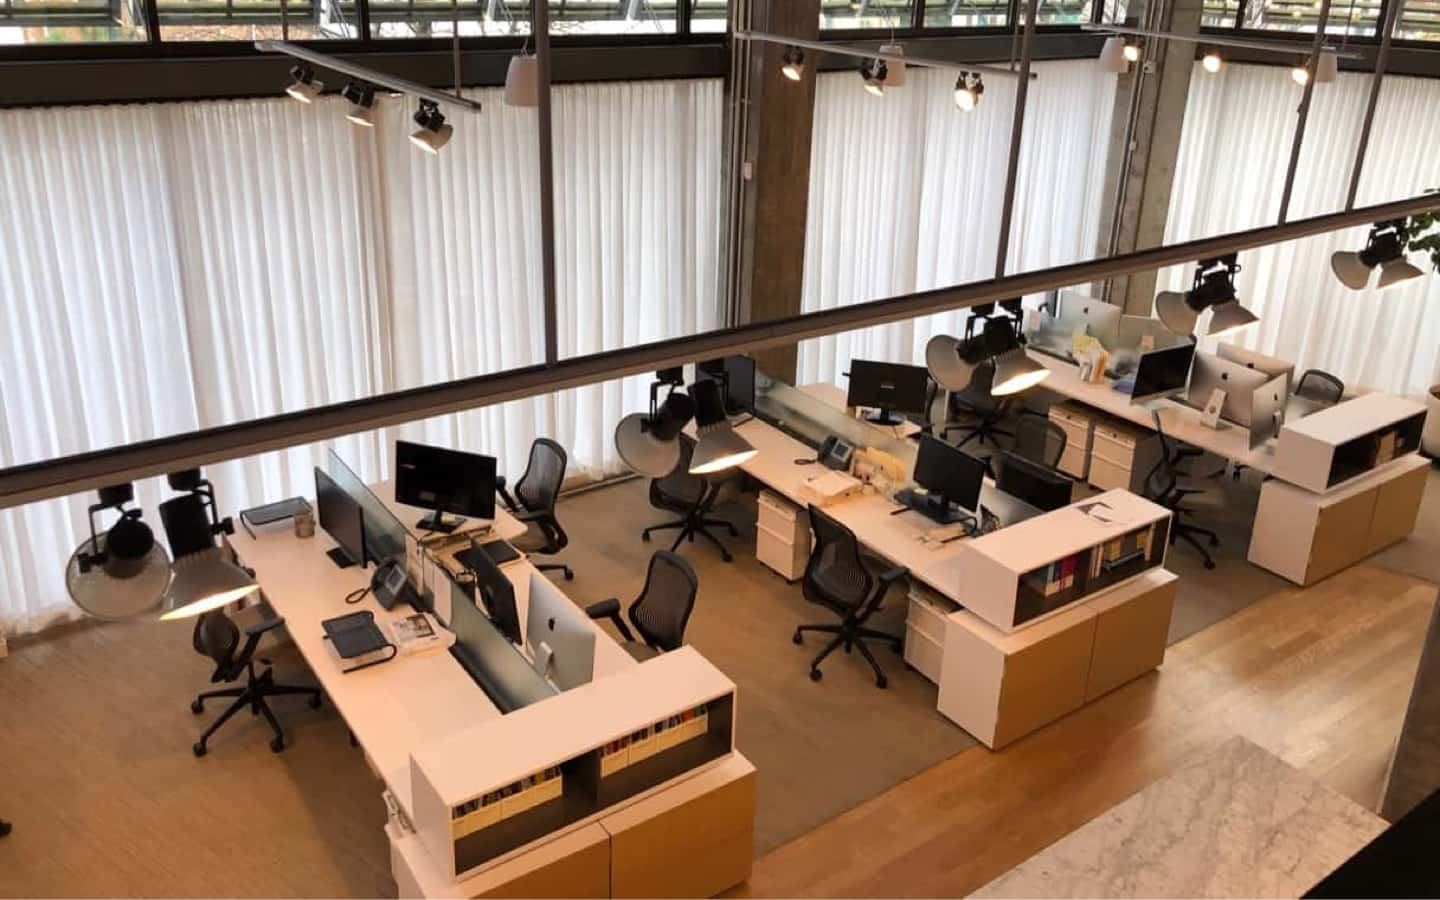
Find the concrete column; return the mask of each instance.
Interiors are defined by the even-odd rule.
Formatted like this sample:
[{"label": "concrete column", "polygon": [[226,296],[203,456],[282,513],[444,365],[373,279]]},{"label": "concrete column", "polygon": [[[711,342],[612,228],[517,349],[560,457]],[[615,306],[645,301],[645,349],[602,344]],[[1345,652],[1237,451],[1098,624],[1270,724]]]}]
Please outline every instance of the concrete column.
[{"label": "concrete column", "polygon": [[[1196,47],[1193,43],[1145,38],[1146,57],[1118,78],[1105,187],[1106,206],[1101,216],[1099,257],[1162,245]],[[1138,17],[1127,24],[1175,33],[1199,34],[1202,0],[1149,0],[1132,8]],[[1110,302],[1123,306],[1127,313],[1149,316],[1155,293],[1155,272],[1144,272],[1113,280],[1109,296]],[[1127,134],[1133,122],[1133,135]]]}]

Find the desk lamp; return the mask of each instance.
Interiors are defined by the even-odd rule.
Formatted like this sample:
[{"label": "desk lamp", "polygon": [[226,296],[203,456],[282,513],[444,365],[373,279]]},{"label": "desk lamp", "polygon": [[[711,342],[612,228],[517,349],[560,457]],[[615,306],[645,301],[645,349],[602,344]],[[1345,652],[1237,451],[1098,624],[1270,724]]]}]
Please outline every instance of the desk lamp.
[{"label": "desk lamp", "polygon": [[[675,367],[658,371],[650,389],[649,413],[636,413],[625,416],[617,425],[614,438],[617,451],[626,465],[639,474],[654,478],[662,478],[672,472],[679,463],[680,449],[677,438],[695,413],[692,398],[678,389],[683,383],[683,368]],[[658,401],[659,391],[667,387],[669,392],[662,403]]]},{"label": "desk lamp", "polygon": [[1240,269],[1237,263],[1237,255],[1232,253],[1221,257],[1198,261],[1191,290],[1184,292],[1164,291],[1155,299],[1155,313],[1164,326],[1176,335],[1189,335],[1194,333],[1200,313],[1209,308],[1212,313],[1206,332],[1210,336],[1216,336],[1256,322],[1259,318],[1239,303],[1233,279]]},{"label": "desk lamp", "polygon": [[162,600],[160,619],[164,621],[200,615],[241,599],[258,590],[252,576],[227,558],[227,551],[215,543],[216,536],[235,532],[231,518],[218,518],[212,484],[203,478],[197,468],[170,474],[168,480],[171,487],[187,493],[161,504],[160,515],[173,556],[172,578]]},{"label": "desk lamp", "polygon": [[719,383],[707,379],[690,384],[688,391],[694,404],[697,427],[697,442],[689,470],[690,474],[711,474],[736,466],[755,456],[758,451],[742,437],[735,433],[727,417]]},{"label": "desk lamp", "polygon": [[[98,494],[99,502],[88,508],[90,536],[74,553],[67,564],[65,580],[71,599],[86,613],[101,619],[119,620],[150,612],[159,605],[169,580],[169,559],[163,547],[158,545],[149,526],[143,523],[140,509],[125,509],[134,499],[133,484],[125,483],[101,488]],[[97,514],[107,510],[118,512],[120,518],[102,535],[96,528]]]}]

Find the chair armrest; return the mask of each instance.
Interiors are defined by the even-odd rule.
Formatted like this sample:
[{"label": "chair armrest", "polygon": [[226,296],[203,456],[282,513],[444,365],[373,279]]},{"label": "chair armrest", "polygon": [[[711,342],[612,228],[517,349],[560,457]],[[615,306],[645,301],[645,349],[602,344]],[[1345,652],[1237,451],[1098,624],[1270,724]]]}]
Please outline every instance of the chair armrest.
[{"label": "chair armrest", "polygon": [[635,642],[633,634],[620,615],[621,606],[618,598],[610,598],[588,605],[585,609],[586,614],[593,620],[610,619],[626,642]]},{"label": "chair armrest", "polygon": [[276,618],[264,620],[246,628],[245,632],[248,637],[257,637],[284,624],[284,618]]},{"label": "chair armrest", "polygon": [[520,510],[520,506],[507,490],[507,482],[504,475],[496,477],[496,492],[508,511],[515,513]]},{"label": "chair armrest", "polygon": [[896,566],[879,574],[879,578],[884,584],[888,585],[908,575],[908,567]]},{"label": "chair armrest", "polygon": [[554,516],[549,510],[535,510],[531,511],[523,510],[516,510],[511,513],[516,520],[523,523],[538,522],[543,522],[548,520]]}]

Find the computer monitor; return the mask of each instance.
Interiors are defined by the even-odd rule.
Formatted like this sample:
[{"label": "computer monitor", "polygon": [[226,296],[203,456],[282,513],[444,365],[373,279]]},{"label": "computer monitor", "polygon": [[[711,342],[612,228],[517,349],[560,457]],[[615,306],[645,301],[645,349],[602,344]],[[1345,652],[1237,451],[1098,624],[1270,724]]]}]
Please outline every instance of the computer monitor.
[{"label": "computer monitor", "polygon": [[433,510],[432,514],[418,521],[416,526],[424,531],[452,532],[463,520],[445,520],[444,513],[493,520],[495,513],[496,461],[493,457],[400,441],[396,441],[397,473],[395,484],[395,498],[397,502]]},{"label": "computer monitor", "polygon": [[537,571],[532,571],[530,578],[526,631],[526,646],[536,670],[563,692],[590,682],[593,677],[596,631],[586,614]]},{"label": "computer monitor", "polygon": [[318,522],[321,528],[337,542],[338,546],[327,551],[327,555],[338,567],[345,568],[358,564],[363,567],[367,561],[363,510],[358,501],[340,487],[338,483],[317,466],[314,470]]},{"label": "computer monitor", "polygon": [[1264,373],[1270,377],[1285,375],[1285,392],[1288,396],[1295,366],[1291,362],[1227,343],[1219,343],[1216,347],[1216,355],[1221,359],[1237,363]]},{"label": "computer monitor", "polygon": [[846,406],[871,408],[878,411],[866,418],[875,424],[896,425],[903,421],[893,413],[928,415],[929,373],[925,367],[854,359],[850,364]]},{"label": "computer monitor", "polygon": [[696,377],[718,381],[721,385],[727,415],[738,415],[754,411],[756,385],[755,381],[756,369],[754,360],[745,355],[734,355],[723,358],[703,361],[696,365]]},{"label": "computer monitor", "polygon": [[1073,482],[1062,473],[1008,450],[1001,453],[1001,466],[998,474],[997,485],[999,489],[1042,511],[1051,511],[1068,505],[1072,502]]},{"label": "computer monitor", "polygon": [[1206,407],[1214,390],[1218,388],[1226,393],[1219,417],[1247,429],[1252,423],[1252,403],[1254,392],[1271,379],[1269,375],[1241,364],[1221,359],[1213,355],[1201,352],[1195,354],[1186,404],[1202,410]]},{"label": "computer monitor", "polygon": [[1260,447],[1271,438],[1278,438],[1280,429],[1283,424],[1287,403],[1287,389],[1290,377],[1288,373],[1282,373],[1274,376],[1254,391],[1251,398],[1250,435],[1250,445],[1252,449]]},{"label": "computer monitor", "polygon": [[1072,291],[1062,291],[1059,295],[1054,330],[1059,332],[1068,345],[1070,337],[1078,331],[1097,339],[1107,350],[1114,351],[1120,348],[1120,322],[1123,312],[1121,307]]},{"label": "computer monitor", "polygon": [[466,554],[463,563],[474,576],[479,595],[492,623],[512,644],[522,645],[522,637],[513,584],[487,552],[479,551]]},{"label": "computer monitor", "polygon": [[1131,395],[1131,403],[1139,403],[1179,393],[1185,389],[1196,354],[1196,346],[1192,343],[1187,342],[1167,349],[1150,351],[1141,355],[1135,373],[1135,380]]},{"label": "computer monitor", "polygon": [[937,512],[945,513],[952,507],[972,512],[977,508],[985,471],[985,463],[956,447],[931,435],[922,433],[916,459],[913,480],[928,491],[928,495]]}]

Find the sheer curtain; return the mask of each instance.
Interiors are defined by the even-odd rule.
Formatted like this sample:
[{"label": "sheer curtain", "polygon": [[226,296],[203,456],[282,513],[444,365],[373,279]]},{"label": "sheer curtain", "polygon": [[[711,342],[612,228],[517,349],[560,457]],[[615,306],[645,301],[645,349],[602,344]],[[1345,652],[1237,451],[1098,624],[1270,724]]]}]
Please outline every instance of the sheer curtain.
[{"label": "sheer curtain", "polygon": [[[0,257],[0,468],[538,362],[543,355],[534,111],[504,107],[498,90],[477,91],[484,113],[451,116],[457,134],[437,158],[414,152],[406,139],[411,108],[386,98],[374,131],[352,129],[335,97],[308,107],[286,100],[0,111],[0,238],[7,249]],[[715,327],[720,128],[720,82],[712,80],[559,87],[556,99],[557,232],[563,356]],[[608,471],[617,464],[609,435],[617,418],[645,403],[645,379],[628,379],[340,439],[336,448],[368,478],[385,477],[396,434],[498,455],[503,470],[519,471],[534,436],[551,435],[571,449],[573,470]],[[84,494],[0,512],[0,627],[15,635],[76,614],[63,589],[64,561],[86,532],[85,509],[93,497]],[[240,459],[206,469],[228,510],[308,491],[320,445]],[[149,519],[167,490],[154,478],[136,485]]]},{"label": "sheer curtain", "polygon": [[[953,72],[911,68],[905,86],[876,99],[863,91],[854,73],[821,74],[817,87],[802,308],[812,311],[993,277],[1015,91],[1014,79],[987,80],[982,105],[969,115],[952,104]],[[1014,272],[1094,257],[1115,83],[1093,60],[1040,63],[1029,95],[1007,271]],[[958,311],[805,341],[799,346],[799,382],[837,381],[853,356],[921,363],[925,344],[935,333],[959,333],[969,312]]]},{"label": "sheer curtain", "polygon": [[[1387,291],[1351,291],[1338,283],[1328,263],[1335,250],[1360,250],[1369,228],[1361,227],[1241,253],[1240,296],[1261,321],[1226,340],[1336,374],[1351,386],[1418,395],[1440,380],[1440,279],[1429,273],[1428,261],[1412,258],[1428,275]],[[1192,80],[1166,231],[1167,244],[1275,222],[1301,93],[1284,67],[1230,65],[1215,76],[1197,70]],[[1440,157],[1433,150],[1440,142],[1440,81],[1388,76],[1383,84],[1356,205],[1400,199],[1440,186]],[[1317,86],[1297,173],[1290,215],[1292,219],[1343,208],[1370,83],[1369,75],[1343,72],[1335,82]],[[1160,289],[1187,288],[1194,267],[1173,267],[1161,272]]]}]

